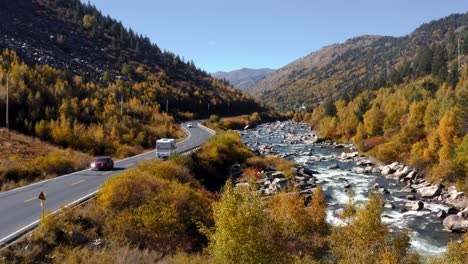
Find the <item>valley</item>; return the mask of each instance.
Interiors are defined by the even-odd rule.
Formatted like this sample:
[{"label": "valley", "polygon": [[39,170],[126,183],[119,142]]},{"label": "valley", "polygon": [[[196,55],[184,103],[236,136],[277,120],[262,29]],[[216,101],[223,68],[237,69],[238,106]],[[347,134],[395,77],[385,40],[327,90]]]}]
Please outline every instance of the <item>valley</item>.
[{"label": "valley", "polygon": [[451,264],[468,264],[468,11],[459,1],[342,1],[339,8],[329,1],[302,1],[295,3],[276,1],[157,1],[7,0],[0,3],[0,263],[194,263]]}]

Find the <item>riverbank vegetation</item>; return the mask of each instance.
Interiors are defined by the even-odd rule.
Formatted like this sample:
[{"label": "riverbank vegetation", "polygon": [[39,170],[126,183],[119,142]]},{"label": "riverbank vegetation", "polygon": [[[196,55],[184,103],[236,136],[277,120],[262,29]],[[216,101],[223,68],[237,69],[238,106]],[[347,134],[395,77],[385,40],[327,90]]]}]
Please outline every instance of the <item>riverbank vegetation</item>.
[{"label": "riverbank vegetation", "polygon": [[416,82],[397,86],[365,91],[351,101],[339,100],[335,102],[328,100],[320,107],[314,109],[312,113],[296,114],[296,120],[307,120],[321,136],[338,140],[354,142],[359,149],[385,162],[401,161],[424,171],[429,179],[435,182],[441,181],[456,184],[458,188],[468,192],[468,138],[467,134],[468,124],[468,71],[465,67],[458,81],[450,83],[442,82],[435,78],[427,77]]},{"label": "riverbank vegetation", "polygon": [[279,120],[287,120],[293,117],[293,112],[284,113],[280,113],[271,111],[269,112],[264,112],[260,113],[256,112],[250,115],[244,115],[231,117],[227,117],[221,118],[217,115],[211,115],[209,119],[206,123],[206,125],[218,131],[232,130],[236,130],[243,129],[247,127],[251,128],[262,123],[271,122]]}]

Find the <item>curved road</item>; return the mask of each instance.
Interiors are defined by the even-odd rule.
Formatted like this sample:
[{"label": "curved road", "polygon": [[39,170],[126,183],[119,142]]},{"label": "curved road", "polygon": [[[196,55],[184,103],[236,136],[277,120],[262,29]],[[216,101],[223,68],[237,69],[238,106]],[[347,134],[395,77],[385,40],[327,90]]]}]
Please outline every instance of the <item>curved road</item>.
[{"label": "curved road", "polygon": [[[21,235],[37,226],[41,215],[40,201],[38,198],[39,193],[43,191],[46,196],[45,207],[47,211],[54,212],[58,211],[61,206],[69,206],[80,202],[93,196],[108,178],[118,174],[129,168],[133,168],[138,163],[150,159],[155,158],[155,151],[151,151],[139,155],[116,161],[112,171],[92,171],[88,169],[51,179],[32,184],[4,192],[0,192],[0,248],[13,241]],[[192,121],[193,128],[187,128],[187,138],[177,144],[177,152],[180,153],[191,150],[199,146],[212,136],[213,132],[206,128],[199,126],[199,121]],[[185,128],[187,123],[181,124]]]}]

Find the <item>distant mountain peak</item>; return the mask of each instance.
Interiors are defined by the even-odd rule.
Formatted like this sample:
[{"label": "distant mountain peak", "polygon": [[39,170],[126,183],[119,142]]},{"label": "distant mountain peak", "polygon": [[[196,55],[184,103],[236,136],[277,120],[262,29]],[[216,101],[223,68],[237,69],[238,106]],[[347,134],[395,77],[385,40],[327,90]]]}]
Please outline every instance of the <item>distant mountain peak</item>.
[{"label": "distant mountain peak", "polygon": [[222,79],[226,79],[232,85],[236,88],[245,91],[249,91],[250,87],[276,70],[268,68],[255,69],[247,68],[244,67],[240,69],[227,72],[221,71],[215,72],[211,74],[214,78]]}]

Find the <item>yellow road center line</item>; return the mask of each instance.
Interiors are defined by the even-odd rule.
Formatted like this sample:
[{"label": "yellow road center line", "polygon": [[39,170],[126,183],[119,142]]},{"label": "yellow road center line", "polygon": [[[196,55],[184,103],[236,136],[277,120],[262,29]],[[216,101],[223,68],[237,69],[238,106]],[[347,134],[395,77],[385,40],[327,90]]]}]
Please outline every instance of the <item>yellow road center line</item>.
[{"label": "yellow road center line", "polygon": [[70,184],[72,186],[80,183],[85,181],[86,180],[83,180]]}]

